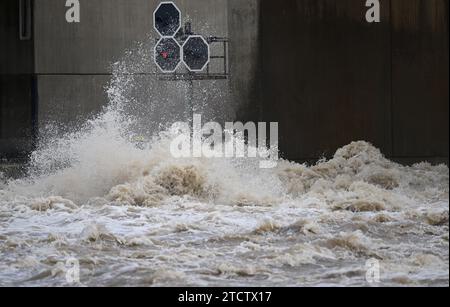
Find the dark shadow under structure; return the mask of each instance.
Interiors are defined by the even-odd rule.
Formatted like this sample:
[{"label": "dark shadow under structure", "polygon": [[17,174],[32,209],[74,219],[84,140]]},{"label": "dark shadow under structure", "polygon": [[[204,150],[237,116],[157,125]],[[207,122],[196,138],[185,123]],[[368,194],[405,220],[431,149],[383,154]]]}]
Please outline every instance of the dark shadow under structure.
[{"label": "dark shadow under structure", "polygon": [[0,37],[1,41],[0,56],[0,159],[19,160],[24,159],[33,147],[37,130],[37,109],[38,105],[37,84],[36,77],[34,73],[34,46],[32,21],[33,17],[33,2],[29,0],[1,0],[0,5]]}]

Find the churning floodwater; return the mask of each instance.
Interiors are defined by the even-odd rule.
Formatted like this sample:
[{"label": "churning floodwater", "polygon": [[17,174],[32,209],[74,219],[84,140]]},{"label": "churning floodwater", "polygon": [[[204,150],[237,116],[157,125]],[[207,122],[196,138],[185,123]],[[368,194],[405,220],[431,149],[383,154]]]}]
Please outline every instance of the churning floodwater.
[{"label": "churning floodwater", "polygon": [[[449,286],[449,171],[447,166],[422,163],[407,167],[387,160],[378,149],[363,141],[352,143],[338,150],[332,159],[309,166],[281,160],[274,169],[260,169],[257,161],[250,159],[173,158],[169,149],[173,137],[167,128],[172,122],[186,118],[186,111],[176,112],[180,98],[168,99],[163,93],[186,95],[184,84],[166,83],[162,90],[160,81],[141,80],[131,73],[152,61],[142,45],[115,65],[115,73],[108,88],[109,104],[100,115],[80,125],[76,130],[60,134],[55,127],[48,127],[37,150],[31,155],[27,175],[15,180],[4,178],[0,184],[0,286],[73,286],[67,279],[68,260],[77,259],[80,269],[80,282],[74,285],[96,286],[366,286],[367,260],[377,261],[380,268],[380,286]],[[211,93],[220,94],[210,83],[196,103],[198,110],[208,112],[210,120],[227,111],[208,103]]]}]

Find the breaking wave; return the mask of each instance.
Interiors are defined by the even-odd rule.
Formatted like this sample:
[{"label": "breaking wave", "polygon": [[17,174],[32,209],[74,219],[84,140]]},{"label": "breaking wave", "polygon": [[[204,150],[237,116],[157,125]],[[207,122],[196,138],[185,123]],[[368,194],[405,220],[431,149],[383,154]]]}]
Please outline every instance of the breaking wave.
[{"label": "breaking wave", "polygon": [[[0,285],[64,285],[65,262],[69,256],[78,259],[81,265],[81,282],[90,285],[366,285],[364,266],[367,259],[376,259],[381,262],[383,283],[387,285],[448,285],[449,170],[447,166],[422,163],[411,166],[403,166],[386,159],[378,149],[364,141],[354,142],[337,150],[333,158],[309,165],[280,160],[274,169],[260,169],[257,160],[234,158],[173,158],[169,150],[173,137],[167,124],[187,117],[186,113],[172,114],[170,119],[148,123],[138,116],[139,104],[131,90],[144,86],[132,73],[141,62],[128,60],[115,64],[116,72],[108,90],[110,103],[99,116],[86,122],[76,131],[57,137],[49,127],[37,150],[31,155],[27,175],[20,179],[8,180],[0,186]],[[146,91],[158,91],[157,81],[145,82]],[[151,98],[150,112],[156,108],[160,100],[155,93]],[[128,57],[146,58],[142,47]],[[177,85],[171,89],[183,96],[185,89]]]}]

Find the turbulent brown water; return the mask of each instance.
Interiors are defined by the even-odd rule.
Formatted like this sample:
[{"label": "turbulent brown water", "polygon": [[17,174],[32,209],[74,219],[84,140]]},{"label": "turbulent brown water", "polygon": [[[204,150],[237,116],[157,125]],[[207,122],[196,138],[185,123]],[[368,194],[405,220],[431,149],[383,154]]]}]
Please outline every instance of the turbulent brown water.
[{"label": "turbulent brown water", "polygon": [[368,285],[365,280],[365,264],[368,259],[380,260],[382,285],[448,285],[449,266],[448,251],[448,167],[432,166],[426,163],[405,167],[386,160],[377,149],[364,142],[353,143],[337,151],[334,158],[310,167],[282,161],[275,170],[261,170],[255,165],[233,160],[176,160],[171,158],[162,139],[155,148],[145,150],[137,149],[130,144],[110,142],[108,146],[97,148],[73,165],[45,177],[10,182],[0,190],[0,285],[66,285],[64,262],[70,258],[79,259],[82,285],[138,286],[209,285],[295,286],[312,285]]},{"label": "turbulent brown water", "polygon": [[136,142],[132,133],[135,122],[131,116],[124,116],[128,88],[135,84],[119,73],[109,89],[111,103],[102,114],[79,129],[62,137],[47,137],[31,157],[28,175],[18,180],[4,180],[0,185],[0,286],[60,286],[71,285],[66,278],[68,259],[77,259],[80,265],[80,285],[99,286],[368,286],[366,279],[366,260],[375,259],[380,263],[380,286],[449,286],[449,171],[446,165],[431,166],[427,162],[406,167],[387,160],[378,149],[365,142],[354,142],[338,150],[332,159],[309,166],[281,161],[275,169],[261,170],[257,161],[246,159],[174,159],[169,152],[171,137],[170,132],[161,132],[151,140]]}]

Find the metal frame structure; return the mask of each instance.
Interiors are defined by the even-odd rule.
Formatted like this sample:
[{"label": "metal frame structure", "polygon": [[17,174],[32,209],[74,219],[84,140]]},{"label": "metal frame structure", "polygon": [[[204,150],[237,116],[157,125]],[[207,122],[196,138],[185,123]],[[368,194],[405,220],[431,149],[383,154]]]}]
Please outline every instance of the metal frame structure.
[{"label": "metal frame structure", "polygon": [[[159,80],[164,81],[183,81],[206,80],[227,80],[229,76],[228,63],[228,50],[229,42],[228,38],[224,37],[214,37],[207,37],[206,40],[209,44],[222,44],[223,48],[223,54],[215,55],[210,55],[210,60],[203,72],[193,72],[187,71],[182,73],[178,72],[179,68],[174,72],[170,73],[162,73],[155,64],[155,73]],[[223,60],[222,70],[215,72],[211,72],[211,61]]]},{"label": "metal frame structure", "polygon": [[[173,72],[163,72],[158,66],[156,62],[156,51],[155,54],[155,74],[159,80],[164,81],[175,82],[179,81],[186,82],[188,86],[187,102],[192,115],[188,121],[192,121],[194,113],[194,81],[211,80],[227,80],[229,76],[228,63],[228,46],[229,42],[228,38],[213,36],[207,37],[201,36],[204,41],[208,44],[208,50],[209,58],[205,68],[199,71],[194,71],[188,68],[186,62],[183,66],[185,71],[180,73],[180,63],[184,62],[183,53],[183,48],[189,37],[200,36],[193,33],[190,22],[186,22],[183,29],[180,22],[180,26],[176,32],[171,36],[181,47],[181,60]],[[223,60],[223,65],[220,65],[223,69],[216,72],[211,72],[211,61]],[[222,44],[223,54],[211,55],[211,44]],[[161,34],[157,29],[155,15],[157,11],[162,4],[160,4],[153,14],[154,18],[154,26],[158,33]],[[180,20],[181,22],[181,12],[173,2],[167,1],[162,3],[173,5],[180,13]],[[155,49],[159,41],[158,39],[155,43]]]}]

